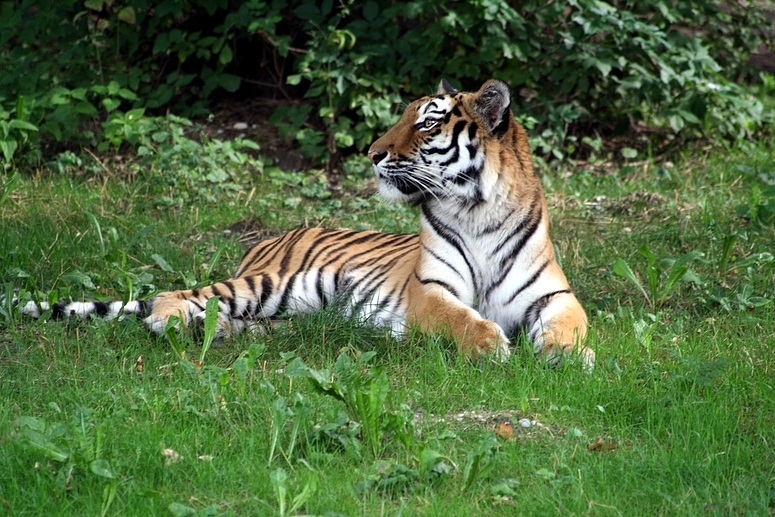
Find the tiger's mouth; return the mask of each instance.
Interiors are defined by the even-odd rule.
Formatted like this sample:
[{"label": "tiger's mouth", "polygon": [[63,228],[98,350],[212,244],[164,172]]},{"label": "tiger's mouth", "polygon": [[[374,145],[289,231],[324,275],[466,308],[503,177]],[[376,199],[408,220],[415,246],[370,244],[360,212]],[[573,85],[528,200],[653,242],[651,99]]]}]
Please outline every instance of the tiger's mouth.
[{"label": "tiger's mouth", "polygon": [[382,199],[387,202],[419,203],[428,196],[426,191],[422,188],[422,184],[410,176],[404,171],[387,171],[380,167],[375,166],[374,171],[379,183],[379,194]]},{"label": "tiger's mouth", "polygon": [[405,174],[390,174],[380,171],[377,174],[378,180],[382,183],[395,188],[403,194],[408,196],[422,191],[420,185]]}]

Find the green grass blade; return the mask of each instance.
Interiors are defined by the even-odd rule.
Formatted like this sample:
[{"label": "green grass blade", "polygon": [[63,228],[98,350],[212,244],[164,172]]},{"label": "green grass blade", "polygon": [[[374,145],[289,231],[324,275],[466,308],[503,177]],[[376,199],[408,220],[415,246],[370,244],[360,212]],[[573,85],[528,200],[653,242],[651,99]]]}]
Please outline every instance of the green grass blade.
[{"label": "green grass blade", "polygon": [[645,289],[630,267],[622,258],[616,260],[612,267],[612,271],[617,275],[622,277],[629,281],[640,290],[650,307],[654,307],[649,296]]},{"label": "green grass blade", "polygon": [[217,328],[219,305],[218,306],[219,296],[214,296],[207,300],[205,309],[204,330],[204,335],[200,357],[200,364],[204,363],[205,356],[211,345],[214,339]]},{"label": "green grass blade", "polygon": [[102,232],[100,224],[96,217],[91,212],[85,212],[84,214],[91,224],[95,230],[97,234],[99,240],[101,256],[103,257],[106,256],[106,249]]}]

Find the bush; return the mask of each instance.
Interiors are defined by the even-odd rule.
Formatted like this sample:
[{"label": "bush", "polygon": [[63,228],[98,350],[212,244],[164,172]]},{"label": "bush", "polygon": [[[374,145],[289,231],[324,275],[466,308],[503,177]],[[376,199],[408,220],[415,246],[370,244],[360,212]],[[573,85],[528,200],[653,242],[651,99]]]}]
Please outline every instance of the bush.
[{"label": "bush", "polygon": [[116,109],[170,110],[186,117],[204,113],[217,95],[282,96],[291,101],[277,110],[271,120],[309,156],[332,164],[345,152],[363,149],[398,118],[401,100],[432,92],[440,77],[448,78],[454,86],[472,89],[491,76],[506,80],[515,88],[514,111],[532,129],[539,154],[556,158],[600,148],[598,136],[620,135],[641,124],[664,129],[659,135],[738,139],[756,133],[772,116],[757,99],[752,99],[737,81],[748,76],[744,64],[749,53],[772,36],[764,12],[753,6],[704,0],[613,0],[523,1],[517,8],[506,0],[455,2],[378,0],[312,1],[307,0],[241,1],[64,0],[43,5],[33,0],[17,0],[0,3],[0,97],[0,107],[11,113],[19,98],[27,101],[28,122],[40,129],[41,137],[97,145],[99,125]]}]

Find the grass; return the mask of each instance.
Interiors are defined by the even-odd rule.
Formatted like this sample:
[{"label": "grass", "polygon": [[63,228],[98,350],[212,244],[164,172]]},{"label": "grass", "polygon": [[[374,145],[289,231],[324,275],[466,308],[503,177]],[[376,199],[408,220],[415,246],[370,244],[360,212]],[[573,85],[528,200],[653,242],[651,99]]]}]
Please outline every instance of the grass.
[{"label": "grass", "polygon": [[[138,321],[47,323],[0,312],[0,502],[9,515],[503,515],[771,515],[775,513],[775,313],[773,305],[775,230],[765,214],[756,219],[739,217],[734,207],[763,204],[752,196],[753,186],[775,172],[769,140],[730,149],[689,154],[662,170],[652,162],[546,176],[555,240],[565,271],[591,319],[590,344],[597,352],[598,366],[591,376],[570,365],[547,370],[522,346],[506,365],[475,364],[457,357],[452,343],[416,335],[400,343],[327,312],[297,319],[262,336],[243,335],[207,352],[202,371],[175,357],[166,343],[151,337]],[[336,206],[323,196],[299,197],[297,185],[264,171],[237,197],[199,206],[158,207],[142,180],[93,173],[25,176],[0,208],[0,283],[46,296],[120,296],[130,286],[140,294],[199,283],[229,275],[243,250],[229,229],[236,224],[268,232],[315,224],[411,231],[417,223],[411,211],[345,195]],[[369,351],[376,355],[354,372],[363,393],[383,393],[385,400],[363,418],[381,418],[378,457],[361,439],[342,402],[318,392],[299,372],[299,361],[313,370],[334,370],[341,352],[355,361]],[[692,272],[651,306],[636,285],[612,272],[615,260],[623,259],[645,284],[648,262],[637,250],[648,245],[663,271],[688,251],[704,254],[689,265]],[[385,370],[387,386],[367,375]],[[186,342],[192,357],[198,357],[197,343]],[[735,235],[727,254],[723,247]]]}]

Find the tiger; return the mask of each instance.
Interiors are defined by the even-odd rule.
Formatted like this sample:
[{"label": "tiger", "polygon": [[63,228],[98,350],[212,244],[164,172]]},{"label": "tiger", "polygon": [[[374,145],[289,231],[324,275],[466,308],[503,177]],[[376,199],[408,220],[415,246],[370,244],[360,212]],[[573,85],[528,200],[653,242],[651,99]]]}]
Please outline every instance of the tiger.
[{"label": "tiger", "polygon": [[443,79],[435,94],[417,99],[406,107],[398,122],[370,146],[367,155],[378,181],[378,193],[386,202],[402,202],[419,207],[420,234],[398,234],[340,229],[303,228],[257,243],[245,253],[231,279],[203,287],[159,293],[147,300],[92,302],[25,303],[22,311],[36,318],[51,308],[53,318],[96,315],[108,319],[135,314],[157,335],[163,335],[171,317],[179,317],[177,325],[202,324],[208,299],[219,296],[216,337],[228,337],[271,320],[285,319],[335,305],[346,315],[388,330],[399,339],[411,329],[452,340],[461,354],[474,359],[506,360],[510,355],[510,337],[527,336],[535,354],[554,365],[565,357],[593,369],[596,353],[584,345],[588,320],[554,255],[546,197],[534,168],[527,133],[512,114],[510,89],[505,82],[491,78],[475,92],[460,92]]}]

